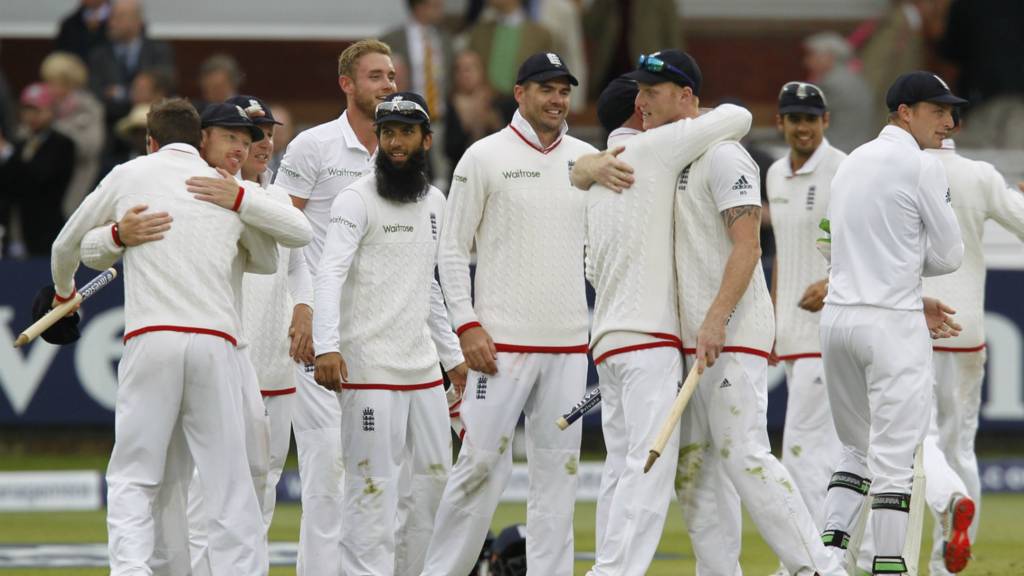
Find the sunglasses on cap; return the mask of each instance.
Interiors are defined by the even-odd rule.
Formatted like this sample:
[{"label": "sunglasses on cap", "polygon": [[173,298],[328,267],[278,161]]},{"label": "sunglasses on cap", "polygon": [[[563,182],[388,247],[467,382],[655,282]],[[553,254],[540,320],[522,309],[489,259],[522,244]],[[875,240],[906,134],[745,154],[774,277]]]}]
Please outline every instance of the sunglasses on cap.
[{"label": "sunglasses on cap", "polygon": [[667,71],[675,74],[681,77],[692,86],[698,85],[687,73],[676,67],[666,62],[654,55],[641,55],[638,60],[637,68],[645,70],[654,73],[661,73]]},{"label": "sunglasses on cap", "polygon": [[382,116],[392,113],[398,113],[404,115],[408,115],[421,114],[429,123],[430,119],[429,114],[416,102],[409,100],[393,100],[379,103],[376,107],[375,112],[375,119],[379,119]]}]

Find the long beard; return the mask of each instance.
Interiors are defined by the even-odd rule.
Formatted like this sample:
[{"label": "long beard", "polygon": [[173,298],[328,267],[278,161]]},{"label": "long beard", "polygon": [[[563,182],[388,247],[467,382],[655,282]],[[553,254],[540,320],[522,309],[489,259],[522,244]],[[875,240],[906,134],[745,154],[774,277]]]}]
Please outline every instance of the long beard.
[{"label": "long beard", "polygon": [[426,174],[426,153],[422,148],[408,156],[404,164],[400,166],[394,164],[386,154],[379,150],[377,156],[375,170],[377,191],[383,198],[400,203],[409,203],[414,202],[426,195],[429,183]]}]

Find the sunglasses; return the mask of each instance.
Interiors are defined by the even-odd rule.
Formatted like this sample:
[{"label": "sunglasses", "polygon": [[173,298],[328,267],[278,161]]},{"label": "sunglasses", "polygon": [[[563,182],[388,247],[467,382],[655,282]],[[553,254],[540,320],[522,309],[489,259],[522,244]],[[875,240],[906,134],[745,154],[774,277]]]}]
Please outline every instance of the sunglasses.
[{"label": "sunglasses", "polygon": [[392,101],[382,102],[377,105],[375,111],[375,118],[378,119],[384,115],[392,113],[398,113],[404,115],[408,115],[421,114],[429,123],[430,119],[429,114],[416,102],[409,100],[394,100]]},{"label": "sunglasses", "polygon": [[638,61],[637,68],[645,70],[650,72],[659,74],[667,71],[679,76],[689,83],[691,87],[698,85],[686,72],[662,60],[654,55],[641,55]]}]

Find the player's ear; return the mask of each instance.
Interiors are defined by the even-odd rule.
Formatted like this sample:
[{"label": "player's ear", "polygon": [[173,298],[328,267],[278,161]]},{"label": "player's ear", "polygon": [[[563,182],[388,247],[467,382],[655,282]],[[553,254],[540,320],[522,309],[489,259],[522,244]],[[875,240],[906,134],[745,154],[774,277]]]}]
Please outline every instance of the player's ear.
[{"label": "player's ear", "polygon": [[823,130],[828,128],[829,127],[830,119],[830,115],[828,111],[824,112],[822,116],[822,120]]},{"label": "player's ear", "polygon": [[783,132],[784,128],[783,118],[781,114],[777,114],[775,115],[776,125],[779,132]]},{"label": "player's ear", "polygon": [[[432,143],[432,133],[426,133],[423,137],[423,149],[425,152],[430,150]],[[420,129],[423,130],[423,125],[420,125]]]}]

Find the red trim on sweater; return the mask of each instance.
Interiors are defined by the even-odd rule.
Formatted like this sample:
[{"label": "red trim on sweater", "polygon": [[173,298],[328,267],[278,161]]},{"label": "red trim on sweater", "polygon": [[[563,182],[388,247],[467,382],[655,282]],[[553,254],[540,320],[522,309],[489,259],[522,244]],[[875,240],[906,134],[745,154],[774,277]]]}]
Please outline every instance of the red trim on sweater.
[{"label": "red trim on sweater", "polygon": [[450,412],[449,416],[451,417],[449,418],[456,418],[460,417],[460,412],[456,412],[452,413]]},{"label": "red trim on sweater", "polygon": [[974,347],[953,347],[933,346],[933,351],[945,352],[960,353],[965,353],[978,352],[983,350],[986,348],[986,344],[982,344]]},{"label": "red trim on sweater", "polygon": [[554,142],[546,148],[541,148],[532,143],[519,132],[515,127],[510,124],[509,127],[516,135],[532,148],[541,153],[546,155],[556,148],[562,140],[562,135]]},{"label": "red trim on sweater", "polygon": [[461,406],[462,400],[463,399],[459,399],[459,400],[450,406],[449,407],[449,411],[454,410]]},{"label": "red trim on sweater", "polygon": [[477,327],[482,327],[480,323],[475,321],[471,321],[458,327],[455,331],[457,336],[461,336],[464,332],[472,328]]},{"label": "red trim on sweater", "polygon": [[[743,353],[762,357],[766,359],[770,357],[770,353],[765,351],[759,350],[753,348],[738,346],[725,346],[722,350],[723,353]],[[687,355],[696,355],[696,348],[684,348],[683,352]]]},{"label": "red trim on sweater", "polygon": [[673,334],[656,332],[648,333],[651,337],[659,338],[665,340],[669,340],[675,343],[682,349],[683,345],[681,338]]},{"label": "red trim on sweater", "polygon": [[386,390],[392,390],[403,391],[427,389],[443,385],[443,378],[432,382],[417,384],[406,385],[394,384],[364,383],[342,383],[342,389],[363,389]]},{"label": "red trim on sweater", "polygon": [[594,359],[594,364],[597,365],[612,356],[628,352],[656,348],[666,347],[682,349],[681,343],[676,343],[668,340],[660,342],[653,342],[628,346],[613,349],[608,351]]},{"label": "red trim on sweater", "polygon": [[228,341],[233,345],[237,346],[237,342],[235,338],[229,334],[224,332],[209,329],[194,327],[163,325],[154,325],[141,328],[125,334],[123,340],[125,342],[134,337],[145,333],[159,331],[168,331],[188,333],[203,334],[220,337]]},{"label": "red trim on sweater", "polygon": [[237,212],[241,204],[244,197],[245,191],[243,186],[239,186],[237,194],[233,205],[231,210]]},{"label": "red trim on sweater", "polygon": [[823,354],[819,353],[801,353],[797,354],[794,354],[777,357],[781,361],[791,361],[800,359],[811,358],[821,358]]},{"label": "red trim on sweater", "polygon": [[120,238],[118,224],[114,223],[111,227],[111,232],[113,241],[117,247],[124,247],[123,243]]},{"label": "red trim on sweater", "polygon": [[277,390],[261,390],[261,396],[266,397],[282,396],[283,395],[294,394],[297,388],[293,387],[285,389]]},{"label": "red trim on sweater", "polygon": [[495,347],[498,352],[525,353],[548,353],[552,354],[587,353],[589,349],[587,344],[572,346],[547,346],[517,345],[496,343]]},{"label": "red trim on sweater", "polygon": [[464,441],[466,435],[466,431],[464,427],[461,431],[460,430],[459,437],[460,441]]},{"label": "red trim on sweater", "polygon": [[63,297],[55,290],[54,300],[60,304],[67,302],[74,298],[77,293],[77,288],[73,287],[72,293],[67,297]]}]

